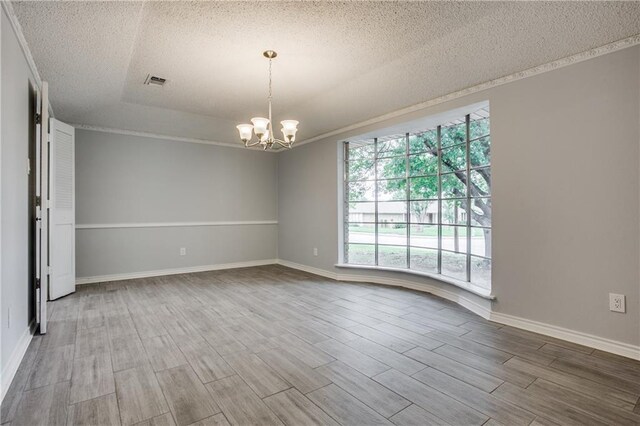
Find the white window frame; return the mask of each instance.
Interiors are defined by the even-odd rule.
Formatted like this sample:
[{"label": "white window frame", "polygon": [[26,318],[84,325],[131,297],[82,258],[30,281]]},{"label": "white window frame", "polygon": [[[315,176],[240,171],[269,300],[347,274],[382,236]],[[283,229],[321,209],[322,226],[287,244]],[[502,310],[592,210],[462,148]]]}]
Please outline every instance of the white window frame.
[{"label": "white window frame", "polygon": [[[487,299],[495,299],[490,290],[469,281],[470,275],[470,263],[471,251],[468,245],[466,250],[467,262],[467,281],[461,280],[437,273],[405,268],[398,268],[382,266],[351,264],[345,263],[345,224],[349,221],[345,216],[345,183],[347,179],[345,165],[345,141],[341,140],[337,142],[338,157],[337,179],[338,185],[337,197],[338,207],[338,259],[335,267],[354,269],[397,272],[425,277],[456,286],[470,292]],[[446,113],[426,118],[430,123],[438,122],[443,124],[447,122],[447,117],[457,114],[458,117],[462,115],[466,116],[467,127],[469,123],[468,115],[481,107],[489,107],[488,101]],[[470,169],[469,146],[470,139],[468,129],[466,133],[467,166],[467,176],[470,176]],[[467,244],[470,245],[471,227],[471,218],[466,214]],[[397,133],[397,129],[403,126],[399,125],[392,129],[376,131],[380,135],[386,135]],[[415,126],[420,126],[419,122],[406,123],[406,128],[411,130],[404,133],[408,136]],[[439,246],[438,253],[438,269],[440,270],[441,251]],[[467,202],[470,202],[470,191],[467,189]],[[358,136],[357,139],[365,139],[371,135]],[[406,246],[410,246],[409,230]],[[407,220],[407,228],[410,229],[411,222]],[[439,183],[442,175],[441,170],[438,175]],[[438,203],[441,204],[442,199],[439,193]],[[443,224],[438,224],[439,230]],[[375,135],[371,139],[376,139]],[[422,128],[426,127],[423,123]],[[461,110],[465,112],[460,114]]]}]

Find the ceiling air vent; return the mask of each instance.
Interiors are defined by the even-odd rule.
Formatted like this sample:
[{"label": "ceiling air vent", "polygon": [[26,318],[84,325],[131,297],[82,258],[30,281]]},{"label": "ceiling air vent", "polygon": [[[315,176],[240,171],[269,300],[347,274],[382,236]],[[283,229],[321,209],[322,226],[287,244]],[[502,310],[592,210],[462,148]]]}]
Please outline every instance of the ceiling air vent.
[{"label": "ceiling air vent", "polygon": [[155,76],[148,74],[144,82],[145,85],[149,85],[162,86],[166,83],[166,79],[161,77]]}]

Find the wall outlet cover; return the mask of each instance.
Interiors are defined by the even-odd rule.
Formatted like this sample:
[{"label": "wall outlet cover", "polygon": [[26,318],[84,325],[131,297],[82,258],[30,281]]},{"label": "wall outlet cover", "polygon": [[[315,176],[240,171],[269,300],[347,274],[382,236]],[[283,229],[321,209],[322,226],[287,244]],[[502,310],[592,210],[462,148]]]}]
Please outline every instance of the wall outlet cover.
[{"label": "wall outlet cover", "polygon": [[626,312],[626,300],[625,295],[619,294],[610,293],[609,296],[610,311],[624,313]]},{"label": "wall outlet cover", "polygon": [[180,254],[181,256],[185,256],[186,254],[186,248],[180,248]]}]

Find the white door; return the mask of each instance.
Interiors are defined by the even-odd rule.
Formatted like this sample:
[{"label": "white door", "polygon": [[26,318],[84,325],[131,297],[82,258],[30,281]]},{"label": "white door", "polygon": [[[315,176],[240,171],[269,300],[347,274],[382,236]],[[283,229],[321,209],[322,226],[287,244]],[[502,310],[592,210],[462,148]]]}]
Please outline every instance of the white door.
[{"label": "white door", "polygon": [[73,127],[52,118],[50,118],[50,142],[49,147],[50,153],[49,188],[50,226],[49,256],[50,262],[49,299],[53,300],[69,294],[75,292],[75,162],[74,153],[75,133]]}]

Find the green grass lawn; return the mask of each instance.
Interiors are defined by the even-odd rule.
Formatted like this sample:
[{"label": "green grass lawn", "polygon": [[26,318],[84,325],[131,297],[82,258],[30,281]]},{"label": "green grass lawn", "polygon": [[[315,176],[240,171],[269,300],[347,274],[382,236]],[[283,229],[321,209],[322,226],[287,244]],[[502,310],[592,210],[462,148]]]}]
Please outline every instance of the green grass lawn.
[{"label": "green grass lawn", "polygon": [[[437,273],[437,250],[411,247],[410,260],[412,270]],[[399,268],[407,268],[407,253],[405,247],[387,246],[380,245],[378,249],[378,258],[379,266]],[[442,274],[448,276],[462,280],[466,280],[466,255],[443,252],[442,267]],[[373,265],[375,261],[375,250],[374,245],[350,244],[348,250],[348,262],[352,264],[365,265]],[[484,288],[490,288],[491,276],[490,261],[479,259],[472,259],[472,282]]]}]

